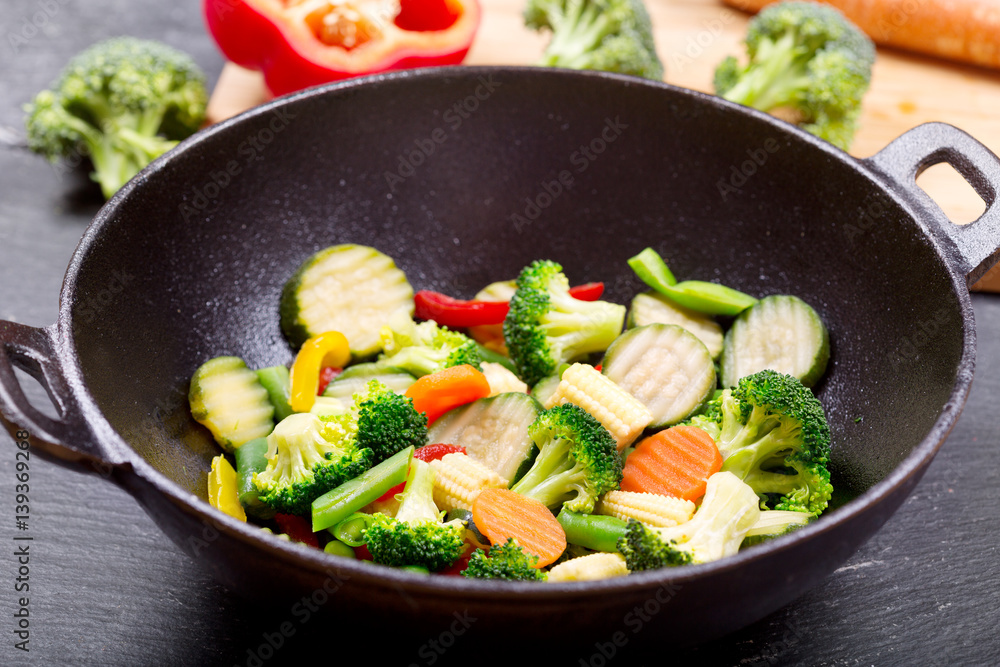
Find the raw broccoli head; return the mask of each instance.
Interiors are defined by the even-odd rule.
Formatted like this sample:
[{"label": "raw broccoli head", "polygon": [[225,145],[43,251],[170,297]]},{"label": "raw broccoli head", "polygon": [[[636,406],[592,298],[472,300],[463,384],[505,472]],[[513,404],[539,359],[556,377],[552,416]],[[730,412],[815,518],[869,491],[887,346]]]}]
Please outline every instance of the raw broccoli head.
[{"label": "raw broccoli head", "polygon": [[356,403],[353,413],[356,420],[356,439],[359,447],[369,449],[373,452],[374,462],[378,463],[410,446],[419,447],[427,443],[427,416],[415,409],[411,398],[395,393],[378,380],[372,379],[367,386],[367,393],[363,395],[356,395]]},{"label": "raw broccoli head", "polygon": [[695,415],[692,416],[681,424],[688,425],[700,428],[708,433],[713,439],[717,441],[721,431],[722,403],[722,392],[717,390],[717,395],[705,402]]},{"label": "raw broccoli head", "polygon": [[555,374],[559,365],[576,359],[590,353],[604,351],[621,332],[626,312],[625,306],[603,301],[583,301],[570,296],[568,280],[562,271],[562,266],[550,260],[538,260],[523,269],[517,280],[517,290],[511,299],[508,313],[503,324],[504,337],[511,357],[522,380],[532,386],[545,377]]},{"label": "raw broccoli head", "polygon": [[510,490],[536,499],[555,511],[561,506],[576,512],[591,513],[598,497],[607,491],[617,489],[622,479],[622,461],[618,452],[615,439],[597,419],[578,406],[567,402],[545,411],[529,426],[529,434],[539,450],[531,468]]},{"label": "raw broccoli head", "polygon": [[449,367],[466,364],[480,370],[483,359],[476,341],[458,331],[454,331],[428,320],[418,324],[407,313],[403,312],[394,315],[380,333],[384,350],[379,363],[404,370],[418,378]]},{"label": "raw broccoli head", "polygon": [[536,568],[538,557],[525,551],[512,537],[506,543],[491,547],[488,554],[482,549],[477,549],[470,558],[466,569],[462,571],[463,576],[472,578],[495,579],[518,581],[543,581],[547,579],[547,575],[541,570]]},{"label": "raw broccoli head", "polygon": [[658,80],[663,78],[663,67],[656,53],[651,22],[645,6],[640,0],[528,0],[524,15],[525,25],[537,31],[545,29],[552,31],[552,38],[546,49],[540,64],[546,66],[611,71]]},{"label": "raw broccoli head", "polygon": [[716,93],[729,100],[765,111],[788,108],[799,117],[798,125],[844,149],[848,148],[855,132],[862,99],[869,86],[876,52],[872,41],[837,9],[813,2],[782,2],[767,7],[750,21],[745,41],[749,58],[745,66],[739,65],[734,57],[727,58],[717,68],[714,81]]},{"label": "raw broccoli head", "polygon": [[381,513],[373,515],[373,521],[365,530],[364,536],[375,563],[398,567],[411,566],[425,567],[430,571],[437,571],[452,565],[465,551],[465,525],[459,520],[442,523],[441,514],[433,500],[434,471],[428,463],[415,458],[411,463],[406,485],[400,499],[400,505],[393,519]]},{"label": "raw broccoli head", "polygon": [[633,571],[685,564],[710,562],[736,553],[746,534],[757,522],[761,514],[756,493],[732,473],[720,472],[709,477],[704,498],[691,520],[671,527],[648,527],[634,519],[629,519],[624,536],[619,539],[618,548],[625,558],[628,569]]},{"label": "raw broccoli head", "polygon": [[794,377],[771,370],[765,370],[738,380],[737,387],[724,391],[721,408],[721,430],[717,443],[724,458],[722,470],[732,472],[751,486],[760,497],[763,505],[772,509],[793,510],[819,515],[827,506],[833,490],[827,465],[830,459],[830,431],[822,406],[811,390]]},{"label": "raw broccoli head", "polygon": [[33,150],[55,160],[78,153],[89,155],[95,170],[92,176],[108,198],[145,166],[198,129],[204,121],[207,99],[204,74],[189,56],[160,43],[128,37],[118,37],[97,44],[72,58],[51,90],[42,91],[26,109],[28,116],[26,122],[29,145]]},{"label": "raw broccoli head", "polygon": [[280,422],[268,438],[268,463],[264,471],[254,474],[253,483],[262,501],[279,512],[298,515],[308,514],[313,500],[362,473],[372,466],[373,456],[371,449],[359,447],[352,433],[336,422],[324,422],[314,415],[307,413],[292,414]]}]

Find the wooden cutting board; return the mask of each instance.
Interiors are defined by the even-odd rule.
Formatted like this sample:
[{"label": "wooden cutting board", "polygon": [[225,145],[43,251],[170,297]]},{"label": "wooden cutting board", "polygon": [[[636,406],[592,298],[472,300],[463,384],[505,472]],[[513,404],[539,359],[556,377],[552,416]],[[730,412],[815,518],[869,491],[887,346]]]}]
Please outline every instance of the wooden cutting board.
[{"label": "wooden cutting board", "polygon": [[[948,122],[966,131],[1000,155],[1000,72],[986,69],[880,48],[869,93],[865,99],[860,128],[850,152],[857,157],[869,157],[911,127],[930,121]],[[711,93],[712,75],[716,65],[727,55],[743,55],[741,42],[749,16],[722,4],[720,0],[645,0],[652,19],[658,51],[665,66],[667,83]],[[470,64],[531,64],[537,61],[549,37],[526,30],[521,17],[524,0],[480,0],[484,12],[481,27],[466,62]],[[955,222],[966,223],[977,219],[986,205],[953,168],[944,164],[928,169],[917,181]],[[209,118],[215,123],[268,99],[260,75],[229,64],[224,69],[210,103]],[[995,268],[975,287],[1000,292],[1000,268]]]}]

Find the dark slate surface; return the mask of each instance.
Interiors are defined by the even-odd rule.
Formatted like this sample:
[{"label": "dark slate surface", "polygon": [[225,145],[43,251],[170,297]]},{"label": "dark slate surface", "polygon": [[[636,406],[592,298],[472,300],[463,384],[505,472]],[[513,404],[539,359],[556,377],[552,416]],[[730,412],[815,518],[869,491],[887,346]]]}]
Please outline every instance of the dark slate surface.
[{"label": "dark slate surface", "polygon": [[[77,473],[36,457],[31,460],[30,653],[15,649],[17,566],[14,519],[14,448],[4,434],[0,467],[0,664],[57,665],[239,665],[286,664],[300,659],[358,660],[351,649],[369,643],[388,654],[378,664],[432,664],[510,658],[532,664],[531,656],[507,656],[503,647],[464,645],[459,635],[441,659],[432,639],[450,645],[450,636],[395,643],[386,628],[368,628],[360,618],[355,628],[330,628],[320,620],[294,626],[294,634],[270,650],[290,610],[254,607],[233,596],[170,543],[128,495],[95,475]],[[640,634],[607,660],[595,651],[547,658],[549,665],[666,664],[676,658],[707,665],[1000,665],[1000,563],[999,464],[1000,430],[1000,296],[974,296],[980,340],[977,376],[964,414],[914,494],[879,533],[824,584],[765,620],[712,644],[681,653]],[[5,0],[0,11],[0,276],[0,318],[42,327],[55,320],[61,278],[78,238],[100,205],[99,193],[83,174],[56,169],[23,148],[21,105],[50,81],[71,55],[98,39],[120,34],[157,38],[190,52],[214,79],[223,63],[202,28],[199,0],[125,2],[121,0]],[[610,636],[593,638],[608,652]]]}]

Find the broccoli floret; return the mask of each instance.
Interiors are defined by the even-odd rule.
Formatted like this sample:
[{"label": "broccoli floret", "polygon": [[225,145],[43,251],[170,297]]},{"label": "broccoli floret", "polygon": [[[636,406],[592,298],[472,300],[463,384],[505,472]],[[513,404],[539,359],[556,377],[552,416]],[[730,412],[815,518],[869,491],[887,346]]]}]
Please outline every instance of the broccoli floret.
[{"label": "broccoli floret", "polygon": [[742,543],[741,548],[749,547],[792,532],[810,523],[815,517],[814,515],[798,511],[782,510],[761,511],[759,519],[747,533]]},{"label": "broccoli floret", "polygon": [[779,109],[791,111],[802,128],[845,150],[849,147],[854,135],[863,97],[868,89],[875,57],[873,42],[837,9],[814,2],[783,2],[766,7],[750,21],[745,41],[749,57],[747,64],[741,67],[732,56],[723,61],[715,71],[715,92],[728,100],[769,112]]},{"label": "broccoli floret", "polygon": [[617,489],[622,479],[622,460],[618,452],[615,439],[597,419],[575,404],[567,403],[543,411],[529,427],[528,432],[539,451],[531,467],[526,474],[511,487],[513,491],[540,501],[555,512],[562,506],[573,511],[590,514],[598,497],[607,491]]},{"label": "broccoli floret", "polygon": [[374,461],[371,449],[359,447],[352,432],[336,421],[324,422],[311,413],[300,413],[288,416],[278,424],[268,438],[267,465],[264,471],[254,474],[253,482],[261,501],[279,512],[297,515],[309,514],[313,500],[369,469]]},{"label": "broccoli floret", "polygon": [[705,496],[692,519],[676,526],[664,528],[647,526],[634,519],[628,519],[625,535],[618,540],[618,549],[626,559],[626,565],[631,572],[685,564],[710,562],[736,553],[748,530],[754,526],[760,515],[757,496],[751,488],[731,473],[720,472],[709,477]]},{"label": "broccoli floret", "polygon": [[698,411],[682,424],[700,428],[708,433],[716,442],[721,432],[722,404],[722,391],[717,391],[717,394],[704,403]]},{"label": "broccoli floret", "polygon": [[544,66],[611,71],[639,76],[656,80],[662,79],[664,71],[656,52],[649,14],[641,0],[528,0],[524,15],[525,25],[536,31],[547,29],[553,33],[540,64]]},{"label": "broccoli floret", "polygon": [[367,384],[367,393],[355,395],[355,406],[352,412],[356,421],[356,438],[359,447],[370,449],[373,453],[374,462],[378,463],[411,446],[416,448],[427,444],[428,424],[426,414],[419,412],[415,409],[411,398],[395,393],[378,380],[374,379]]},{"label": "broccoli floret", "polygon": [[503,324],[503,332],[510,356],[522,380],[532,387],[544,378],[555,374],[560,364],[572,361],[590,353],[604,351],[621,332],[626,312],[625,306],[604,301],[583,301],[570,296],[569,283],[559,264],[548,260],[538,260],[523,269],[517,279],[517,290],[511,299],[508,313]]},{"label": "broccoli floret", "polygon": [[538,560],[537,556],[527,553],[513,538],[509,538],[505,544],[497,545],[490,548],[488,554],[482,549],[477,549],[470,558],[466,569],[462,571],[462,575],[470,578],[499,579],[517,581],[545,581],[548,577],[543,571],[535,567]]},{"label": "broccoli floret", "polygon": [[365,529],[364,537],[374,562],[395,567],[418,566],[436,572],[453,564],[465,550],[465,526],[460,519],[445,523],[433,499],[434,470],[429,464],[413,458],[398,510],[393,518],[383,514],[375,514],[371,524]]},{"label": "broccoli floret", "polygon": [[827,466],[830,458],[830,431],[822,406],[811,390],[794,377],[771,370],[766,370],[741,378],[735,388],[727,389],[723,394],[721,408],[721,430],[717,443],[724,460],[722,470],[730,471],[749,484],[760,497],[763,508],[800,511],[818,515],[827,507],[833,491]]},{"label": "broccoli floret", "polygon": [[92,178],[100,184],[105,197],[109,198],[139,171],[156,158],[199,129],[204,120],[207,101],[204,74],[189,56],[158,42],[119,36],[99,43],[72,58],[51,90],[41,91],[26,109],[29,148],[54,161],[77,154],[88,155],[94,167]]},{"label": "broccoli floret", "polygon": [[480,370],[483,357],[475,340],[458,331],[453,331],[430,320],[417,323],[405,312],[398,312],[380,332],[384,351],[379,360],[382,366],[401,369],[419,378],[445,368],[466,364]]}]

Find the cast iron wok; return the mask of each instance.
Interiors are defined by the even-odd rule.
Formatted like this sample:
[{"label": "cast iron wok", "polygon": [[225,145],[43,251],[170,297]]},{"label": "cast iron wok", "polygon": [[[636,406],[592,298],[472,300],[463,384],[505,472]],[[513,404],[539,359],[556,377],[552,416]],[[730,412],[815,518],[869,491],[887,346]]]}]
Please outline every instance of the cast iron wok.
[{"label": "cast iron wok", "polygon": [[[998,259],[1000,161],[979,143],[949,125],[918,126],[869,159],[859,161],[777,120],[696,92],[614,75],[519,68],[453,68],[408,72],[356,80],[279,99],[195,136],[150,166],[101,209],[67,268],[58,323],[43,330],[0,322],[0,401],[7,430],[27,429],[34,445],[69,465],[96,470],[131,492],[170,537],[229,587],[251,598],[292,600],[322,590],[333,595],[327,611],[371,618],[405,617],[413,626],[439,632],[463,612],[477,619],[475,632],[600,639],[641,616],[652,640],[691,643],[722,635],[773,612],[821,580],[879,528],[911,492],[958,416],[972,381],[976,337],[967,287]],[[831,421],[837,508],[801,531],[722,561],[591,583],[536,585],[430,577],[340,559],[284,542],[220,514],[205,501],[206,473],[217,448],[186,408],[187,383],[195,367],[214,355],[238,354],[253,368],[287,362],[293,355],[278,328],[277,301],[282,284],[300,262],[317,249],[343,241],[374,245],[395,258],[415,286],[465,297],[540,257],[561,261],[572,282],[606,281],[608,298],[625,304],[641,288],[624,261],[649,244],[661,250],[679,277],[720,281],[755,295],[795,293],[816,307],[830,328],[834,354],[819,393]],[[946,161],[966,177],[988,205],[981,219],[965,227],[954,226],[914,182],[917,172]],[[47,388],[61,415],[51,420],[27,402],[12,367],[26,369]]]}]

